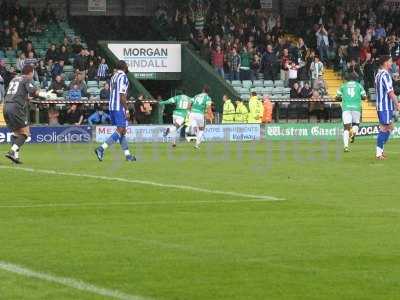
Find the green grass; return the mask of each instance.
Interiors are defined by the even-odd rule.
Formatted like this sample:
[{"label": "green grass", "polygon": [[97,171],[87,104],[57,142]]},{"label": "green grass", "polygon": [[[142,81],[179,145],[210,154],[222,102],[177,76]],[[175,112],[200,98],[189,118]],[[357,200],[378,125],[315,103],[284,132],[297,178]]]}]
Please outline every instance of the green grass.
[{"label": "green grass", "polygon": [[[343,154],[341,143],[285,143],[207,144],[197,153],[188,144],[171,152],[166,144],[136,145],[139,161],[134,164],[124,162],[118,147],[107,153],[106,162],[98,163],[92,153],[93,145],[28,145],[23,150],[24,167],[121,178],[146,180],[168,184],[190,185],[206,189],[272,196],[287,199],[283,201],[255,201],[251,199],[121,182],[39,173],[10,169],[0,169],[0,260],[57,276],[74,278],[106,288],[154,299],[176,300],[305,299],[399,299],[400,257],[400,204],[397,185],[400,164],[399,141],[391,141],[386,149],[390,159],[384,162],[374,161],[374,141],[357,142],[350,153]],[[38,279],[21,276],[0,269],[0,299],[58,299],[108,299],[97,295]],[[41,204],[53,204],[59,206],[15,207]],[[2,157],[0,165],[10,166]],[[2,145],[0,152],[5,152],[7,147]]]}]

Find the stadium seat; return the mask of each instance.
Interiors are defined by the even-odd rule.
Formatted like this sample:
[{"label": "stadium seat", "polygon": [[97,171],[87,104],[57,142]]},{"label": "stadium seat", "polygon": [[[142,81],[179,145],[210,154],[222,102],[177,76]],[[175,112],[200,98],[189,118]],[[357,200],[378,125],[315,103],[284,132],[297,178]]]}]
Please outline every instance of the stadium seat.
[{"label": "stadium seat", "polygon": [[266,80],[268,81],[264,81],[264,87],[274,87],[274,84],[272,80]]},{"label": "stadium seat", "polygon": [[248,94],[250,90],[251,89],[243,87],[241,88],[237,91],[241,94]]},{"label": "stadium seat", "polygon": [[253,83],[253,87],[263,87],[264,85],[264,84],[263,80],[255,80]]},{"label": "stadium seat", "polygon": [[253,84],[251,80],[246,80],[242,81],[242,86],[249,89],[250,88],[251,88]]},{"label": "stadium seat", "polygon": [[94,87],[98,88],[98,86],[99,86],[97,81],[88,81],[87,84],[88,88]]},{"label": "stadium seat", "polygon": [[233,87],[242,87],[242,84],[240,80],[233,80],[231,83]]},{"label": "stadium seat", "polygon": [[272,90],[272,94],[274,95],[279,94],[279,95],[283,94],[283,88],[281,87],[276,87]]},{"label": "stadium seat", "polygon": [[242,93],[244,94],[240,94],[241,99],[244,101],[248,101],[250,98],[250,94],[246,93]]},{"label": "stadium seat", "polygon": [[277,87],[284,87],[284,81],[282,80],[277,80],[274,82],[274,86]]},{"label": "stadium seat", "polygon": [[0,51],[0,58],[4,58],[5,57],[5,53],[1,50]]},{"label": "stadium seat", "polygon": [[73,72],[74,71],[73,66],[68,65],[64,65],[63,69],[65,73],[69,72]]},{"label": "stadium seat", "polygon": [[6,52],[6,57],[9,58],[16,58],[16,51],[14,50],[9,50],[7,51]]}]

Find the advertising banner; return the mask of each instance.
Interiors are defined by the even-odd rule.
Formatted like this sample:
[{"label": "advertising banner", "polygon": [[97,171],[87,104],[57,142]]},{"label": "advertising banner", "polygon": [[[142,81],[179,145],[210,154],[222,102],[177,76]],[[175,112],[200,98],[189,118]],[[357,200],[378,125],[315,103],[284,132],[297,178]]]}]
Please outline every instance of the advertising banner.
[{"label": "advertising banner", "polygon": [[[45,126],[32,126],[31,129],[31,139],[30,143],[88,143],[92,141],[92,126],[59,126],[55,127]],[[0,144],[10,143],[11,138],[11,133],[8,128],[0,127]]]},{"label": "advertising banner", "polygon": [[141,43],[109,43],[108,47],[110,50],[118,59],[126,61],[129,67],[129,71],[135,73],[181,73],[181,44]]},{"label": "advertising banner", "polygon": [[[205,141],[245,141],[260,140],[261,136],[260,125],[256,124],[233,124],[231,125],[207,125],[204,134]],[[148,126],[129,126],[127,129],[127,138],[129,142],[171,142],[171,137],[164,138],[163,134],[167,128],[172,128],[172,125],[150,125]],[[110,126],[96,126],[96,142],[104,142],[114,131],[116,127]]]}]

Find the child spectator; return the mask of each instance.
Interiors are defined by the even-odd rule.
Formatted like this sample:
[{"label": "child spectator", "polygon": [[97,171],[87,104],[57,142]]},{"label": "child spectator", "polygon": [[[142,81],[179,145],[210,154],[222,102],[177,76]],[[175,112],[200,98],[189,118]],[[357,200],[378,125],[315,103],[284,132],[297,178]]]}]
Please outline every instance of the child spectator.
[{"label": "child spectator", "polygon": [[108,78],[109,68],[104,57],[103,59],[102,57],[101,62],[98,67],[97,74],[97,79],[100,81],[104,81]]},{"label": "child spectator", "polygon": [[81,90],[77,84],[74,84],[70,90],[69,90],[68,94],[68,98],[70,101],[74,101],[81,100],[82,96]]}]

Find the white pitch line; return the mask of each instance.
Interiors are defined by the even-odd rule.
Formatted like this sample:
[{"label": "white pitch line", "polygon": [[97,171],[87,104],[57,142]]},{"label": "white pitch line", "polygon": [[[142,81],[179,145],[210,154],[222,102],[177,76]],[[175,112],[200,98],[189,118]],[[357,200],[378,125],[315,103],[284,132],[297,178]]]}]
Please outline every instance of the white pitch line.
[{"label": "white pitch line", "polygon": [[198,192],[212,194],[254,199],[258,199],[266,201],[281,201],[285,200],[285,199],[267,195],[260,195],[243,193],[224,191],[214,190],[183,185],[167,184],[150,181],[141,180],[133,179],[129,179],[117,177],[111,177],[94,175],[77,173],[60,172],[53,170],[49,170],[28,168],[7,166],[0,166],[0,169],[9,169],[28,172],[53,175],[65,176],[85,178],[95,179],[109,181],[115,181],[119,182],[153,186],[165,188],[171,188],[181,190],[185,190]]},{"label": "white pitch line", "polygon": [[0,269],[8,272],[31,278],[39,279],[45,281],[58,284],[69,287],[74,289],[83,291],[115,299],[124,300],[148,300],[151,298],[147,298],[140,296],[127,294],[123,292],[117,290],[113,290],[104,288],[79,280],[72,278],[55,276],[50,274],[36,271],[8,262],[0,261]]}]

